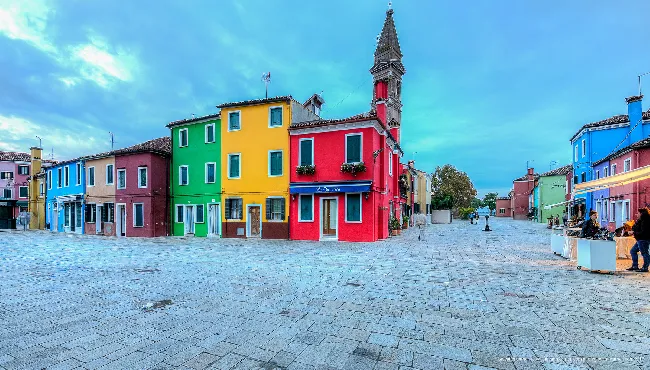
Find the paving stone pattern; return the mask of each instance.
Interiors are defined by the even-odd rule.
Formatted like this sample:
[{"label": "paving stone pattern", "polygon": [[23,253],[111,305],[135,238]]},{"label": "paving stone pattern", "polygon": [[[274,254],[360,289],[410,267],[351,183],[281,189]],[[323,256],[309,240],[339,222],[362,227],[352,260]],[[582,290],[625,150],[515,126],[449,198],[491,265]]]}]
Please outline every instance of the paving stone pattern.
[{"label": "paving stone pattern", "polygon": [[550,253],[550,233],[543,224],[499,219],[491,221],[493,232],[482,232],[482,227],[457,220],[451,225],[428,225],[426,242],[417,242],[417,230],[406,230],[401,236],[371,244],[185,238],[123,239],[29,231],[0,232],[0,369],[309,369],[650,369],[650,311],[648,275],[629,273],[606,275],[577,270],[574,264]]}]

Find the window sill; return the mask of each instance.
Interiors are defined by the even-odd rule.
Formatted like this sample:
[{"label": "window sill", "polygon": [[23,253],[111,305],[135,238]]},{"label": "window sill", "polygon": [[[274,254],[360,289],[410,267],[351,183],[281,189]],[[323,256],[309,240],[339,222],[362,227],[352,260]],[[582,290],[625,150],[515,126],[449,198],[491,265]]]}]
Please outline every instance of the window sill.
[{"label": "window sill", "polygon": [[230,128],[226,131],[229,132],[234,132],[241,131],[241,128],[237,129],[230,129]]},{"label": "window sill", "polygon": [[281,128],[284,126],[281,124],[279,125],[269,125],[268,128]]},{"label": "window sill", "polygon": [[302,223],[312,223],[314,222],[313,218],[312,220],[300,220],[297,222]]},{"label": "window sill", "polygon": [[145,226],[135,226],[134,224],[133,228],[142,228]]},{"label": "window sill", "polygon": [[268,175],[269,178],[281,177],[284,175],[282,174],[278,175]]},{"label": "window sill", "polygon": [[282,223],[286,221],[283,220],[266,220],[267,223]]},{"label": "window sill", "polygon": [[242,222],[245,220],[241,219],[226,219],[226,221],[238,221]]},{"label": "window sill", "polygon": [[351,221],[345,220],[345,223],[356,224],[360,224],[364,222],[360,221]]},{"label": "window sill", "polygon": [[229,180],[237,180],[241,179],[241,177],[228,177]]}]

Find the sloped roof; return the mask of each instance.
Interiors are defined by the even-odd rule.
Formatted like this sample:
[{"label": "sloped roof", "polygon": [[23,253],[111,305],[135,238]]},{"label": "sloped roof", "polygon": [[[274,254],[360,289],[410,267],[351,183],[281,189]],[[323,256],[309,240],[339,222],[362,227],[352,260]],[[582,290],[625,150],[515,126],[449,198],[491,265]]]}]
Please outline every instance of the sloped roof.
[{"label": "sloped roof", "polygon": [[203,115],[205,116],[191,118],[187,119],[184,119],[173,121],[166,125],[166,127],[171,128],[177,126],[186,124],[194,122],[206,120],[211,119],[219,119],[220,117],[220,113],[214,113],[216,114]]},{"label": "sloped roof", "polygon": [[[584,125],[571,137],[570,141],[572,141],[579,135],[582,130],[591,128],[600,127],[611,125],[629,123],[629,118],[627,114],[617,115],[603,120],[590,123]],[[650,120],[650,111],[642,112],[642,120]]]},{"label": "sloped roof", "polygon": [[572,172],[573,168],[572,164],[569,164],[562,167],[543,173],[539,175],[540,177],[551,176],[557,176],[564,175],[564,176],[570,172]]},{"label": "sloped roof", "polygon": [[397,53],[401,57],[402,55],[397,33],[396,28],[394,22],[393,15],[394,11],[390,8],[386,13],[386,17],[375,52],[375,57],[386,51],[391,49]]},{"label": "sloped roof", "polygon": [[167,136],[155,139],[154,139],[125,148],[110,151],[88,156],[82,157],[79,159],[87,160],[98,159],[111,156],[116,156],[139,153],[147,153],[147,152],[159,154],[163,156],[169,156],[171,153],[171,138]]},{"label": "sloped roof", "polygon": [[[512,181],[523,181],[527,180],[528,175],[527,174],[514,180]],[[540,175],[536,173],[534,175],[533,173],[534,180],[536,180],[538,179]]]},{"label": "sloped roof", "polygon": [[280,96],[268,98],[260,99],[248,100],[236,102],[224,103],[216,106],[218,108],[225,108],[246,106],[280,102],[289,102],[294,100],[290,94],[285,96]]},{"label": "sloped roof", "polygon": [[31,156],[29,153],[19,152],[0,151],[0,161],[24,161],[28,162],[31,161]]}]

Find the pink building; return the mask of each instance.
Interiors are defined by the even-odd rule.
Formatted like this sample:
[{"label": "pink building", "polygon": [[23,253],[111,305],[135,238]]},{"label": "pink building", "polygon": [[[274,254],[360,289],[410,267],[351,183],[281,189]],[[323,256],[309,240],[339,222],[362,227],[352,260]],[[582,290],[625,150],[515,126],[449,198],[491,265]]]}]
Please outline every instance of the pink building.
[{"label": "pink building", "polygon": [[171,152],[171,142],[169,137],[162,137],[127,148],[114,151],[116,175],[115,187],[115,227],[117,236],[152,237],[169,235],[169,214],[167,197],[169,185],[169,160]]},{"label": "pink building", "polygon": [[512,211],[511,198],[509,197],[499,197],[496,201],[496,217],[513,217]]},{"label": "pink building", "polygon": [[535,179],[539,176],[534,173],[534,169],[529,167],[527,174],[513,181],[512,210],[512,217],[517,220],[526,220],[529,213],[532,207],[530,200],[530,194],[531,195],[535,185]]},{"label": "pink building", "polygon": [[29,153],[11,152],[0,152],[0,229],[11,229],[16,228],[16,220],[20,212],[28,210],[28,206],[29,196],[28,192],[29,186],[28,179],[30,171],[31,156]]}]

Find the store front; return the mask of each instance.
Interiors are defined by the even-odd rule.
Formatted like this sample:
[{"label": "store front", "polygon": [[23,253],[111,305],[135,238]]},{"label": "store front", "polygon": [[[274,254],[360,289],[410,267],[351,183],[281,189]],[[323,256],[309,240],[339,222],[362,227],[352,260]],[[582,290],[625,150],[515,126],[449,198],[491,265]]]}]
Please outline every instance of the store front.
[{"label": "store front", "polygon": [[84,208],[81,194],[75,195],[58,196],[56,210],[57,214],[58,230],[68,233],[74,233],[83,234],[83,220]]},{"label": "store front", "polygon": [[0,229],[15,229],[16,227],[15,209],[16,205],[16,200],[4,200],[0,202]]}]

